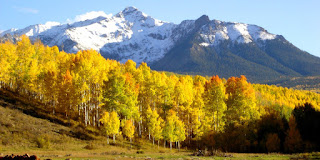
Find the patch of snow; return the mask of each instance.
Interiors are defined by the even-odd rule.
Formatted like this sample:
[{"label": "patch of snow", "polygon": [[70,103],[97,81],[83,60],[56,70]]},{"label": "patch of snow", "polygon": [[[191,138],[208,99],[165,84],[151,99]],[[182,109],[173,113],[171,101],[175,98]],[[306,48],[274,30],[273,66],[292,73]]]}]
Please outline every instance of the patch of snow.
[{"label": "patch of snow", "polygon": [[202,40],[205,46],[207,42],[210,45],[216,46],[220,44],[222,41],[229,40],[230,38],[231,42],[243,43],[247,43],[256,42],[259,40],[263,40],[262,41],[275,39],[277,35],[272,34],[267,32],[267,31],[260,27],[255,25],[250,25],[241,23],[231,22],[224,22],[216,20],[213,20],[208,24],[202,27],[200,31],[200,40]]},{"label": "patch of snow", "polygon": [[205,43],[212,44],[213,43],[215,39],[215,35],[213,34],[200,34],[200,36],[204,41]]},{"label": "patch of snow", "polygon": [[237,41],[239,43],[248,43],[252,42],[251,37],[249,33],[247,28],[247,24],[238,23],[235,23],[227,25],[227,30],[229,38],[233,41]]},{"label": "patch of snow", "polygon": [[207,43],[204,42],[199,44],[201,46],[202,46],[206,47],[210,45],[211,44]]},{"label": "patch of snow", "polygon": [[215,34],[215,39],[214,44],[217,45],[222,41],[227,40],[229,39],[227,27],[223,25],[219,24],[222,22],[218,21],[219,25],[220,26],[217,26]]},{"label": "patch of snow", "polygon": [[59,22],[49,21],[44,24],[44,25],[48,27],[49,29],[49,27],[52,28],[50,27],[61,25]]},{"label": "patch of snow", "polygon": [[250,33],[250,34],[255,41],[257,41],[259,39],[264,41],[267,40],[271,40],[276,38],[276,35],[269,33],[262,28],[255,25],[250,25],[249,24],[248,29]]},{"label": "patch of snow", "polygon": [[264,32],[260,32],[260,38],[263,40],[271,40],[276,38],[276,35],[268,33],[269,32],[262,31]]},{"label": "patch of snow", "polygon": [[226,26],[225,28],[224,26],[224,30],[218,31],[216,32],[215,37],[216,37],[216,41],[220,41],[219,40],[221,41],[230,39],[229,38],[229,37],[227,33],[228,33],[227,30]]},{"label": "patch of snow", "polygon": [[11,28],[11,29],[3,31],[4,32],[0,33],[0,36],[2,36],[9,33],[10,34],[11,34],[19,29],[14,28]]},{"label": "patch of snow", "polygon": [[101,11],[90,11],[92,12],[88,12],[84,14],[76,16],[73,20],[67,19],[67,23],[71,24],[69,23],[71,23],[84,21],[97,18],[98,17],[111,18],[112,16],[112,14],[106,14],[105,12]]}]

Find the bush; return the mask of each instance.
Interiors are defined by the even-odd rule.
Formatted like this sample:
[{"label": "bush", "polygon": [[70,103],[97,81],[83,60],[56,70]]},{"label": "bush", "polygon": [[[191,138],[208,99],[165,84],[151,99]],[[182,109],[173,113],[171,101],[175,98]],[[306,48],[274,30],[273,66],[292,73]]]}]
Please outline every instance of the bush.
[{"label": "bush", "polygon": [[135,153],[140,154],[144,154],[144,151],[143,150],[139,150]]},{"label": "bush", "polygon": [[268,134],[266,143],[266,147],[269,153],[272,152],[279,152],[280,150],[280,140],[278,136],[279,135],[275,133],[272,133]]},{"label": "bush", "polygon": [[5,146],[7,146],[10,142],[9,138],[10,140],[10,138],[6,136],[4,137],[2,137],[2,139],[1,144]]},{"label": "bush", "polygon": [[92,142],[91,142],[84,147],[84,148],[90,150],[97,149],[97,145],[96,145]]},{"label": "bush", "polygon": [[50,143],[50,139],[48,135],[42,135],[44,136],[40,136],[40,137],[36,139],[36,143],[38,148],[49,148],[51,144]]}]

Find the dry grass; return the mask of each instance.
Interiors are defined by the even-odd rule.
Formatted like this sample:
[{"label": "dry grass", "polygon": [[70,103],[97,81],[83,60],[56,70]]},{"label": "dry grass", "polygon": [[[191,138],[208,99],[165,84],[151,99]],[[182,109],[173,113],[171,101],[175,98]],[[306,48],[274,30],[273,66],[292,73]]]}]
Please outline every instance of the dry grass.
[{"label": "dry grass", "polygon": [[[0,108],[0,136],[1,134],[0,140],[1,144],[7,148],[9,147],[30,148],[34,148],[38,147],[38,143],[40,139],[44,139],[54,146],[51,147],[56,147],[60,148],[64,145],[74,142],[78,142],[75,139],[69,136],[65,135],[65,133],[70,133],[70,128],[64,126],[49,122],[48,120],[41,119],[30,116],[23,113],[19,110],[1,107]],[[60,146],[55,146],[56,144],[60,144]]]}]

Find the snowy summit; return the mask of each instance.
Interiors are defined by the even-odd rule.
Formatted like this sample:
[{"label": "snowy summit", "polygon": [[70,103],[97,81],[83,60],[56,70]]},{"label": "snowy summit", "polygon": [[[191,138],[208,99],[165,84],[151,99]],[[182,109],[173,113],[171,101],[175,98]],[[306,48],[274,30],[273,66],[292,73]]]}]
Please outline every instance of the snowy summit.
[{"label": "snowy summit", "polygon": [[216,20],[209,20],[207,16],[200,24],[200,20],[190,20],[184,21],[180,24],[174,24],[155,19],[140,11],[134,7],[128,7],[115,15],[107,14],[102,11],[94,12],[89,12],[83,15],[76,16],[73,20],[67,20],[68,24],[61,24],[57,22],[49,22],[42,24],[32,25],[22,29],[12,29],[0,33],[1,38],[4,34],[21,35],[25,34],[33,39],[40,38],[44,44],[51,46],[56,45],[67,52],[74,53],[79,50],[92,49],[99,51],[103,56],[116,59],[124,62],[131,59],[138,63],[145,62],[153,62],[158,60],[165,56],[175,45],[189,33],[197,31],[199,36],[199,45],[205,47],[213,47],[217,46],[224,41],[230,41],[233,43],[265,43],[263,41],[275,39],[277,35],[269,33],[261,27],[242,23],[224,22]]}]

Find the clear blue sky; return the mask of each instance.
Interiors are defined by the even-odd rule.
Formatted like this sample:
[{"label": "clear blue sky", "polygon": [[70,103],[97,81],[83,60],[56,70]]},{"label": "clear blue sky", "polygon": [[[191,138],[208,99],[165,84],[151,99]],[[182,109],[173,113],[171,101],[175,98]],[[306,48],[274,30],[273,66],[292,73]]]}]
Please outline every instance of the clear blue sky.
[{"label": "clear blue sky", "polygon": [[143,12],[155,18],[169,22],[172,22],[177,24],[186,19],[196,19],[204,14],[208,15],[211,19],[215,19],[225,21],[240,22],[259,25],[272,33],[282,35],[288,40],[299,48],[319,57],[320,57],[320,0],[56,0],[52,1],[46,0],[0,0],[0,30],[6,30],[12,28],[23,28],[29,25],[43,23],[49,21],[66,22],[67,19],[72,19],[77,15],[92,11],[103,11],[108,14],[110,13],[115,14],[129,6],[134,6]]}]

